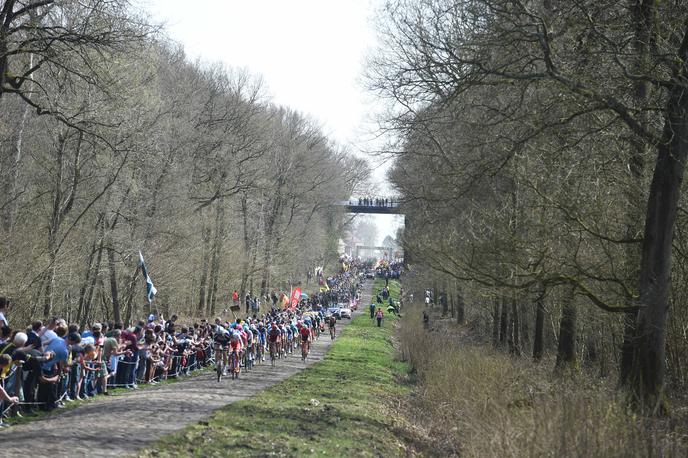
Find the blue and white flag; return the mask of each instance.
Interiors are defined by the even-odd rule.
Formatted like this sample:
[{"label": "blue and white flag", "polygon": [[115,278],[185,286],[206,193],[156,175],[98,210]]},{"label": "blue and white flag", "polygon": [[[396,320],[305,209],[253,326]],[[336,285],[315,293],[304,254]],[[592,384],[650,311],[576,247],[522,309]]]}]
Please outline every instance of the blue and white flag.
[{"label": "blue and white flag", "polygon": [[150,304],[157,293],[157,289],[155,288],[151,279],[147,271],[141,251],[139,251],[140,261],[139,260],[142,271],[145,278],[146,284],[147,299]]}]

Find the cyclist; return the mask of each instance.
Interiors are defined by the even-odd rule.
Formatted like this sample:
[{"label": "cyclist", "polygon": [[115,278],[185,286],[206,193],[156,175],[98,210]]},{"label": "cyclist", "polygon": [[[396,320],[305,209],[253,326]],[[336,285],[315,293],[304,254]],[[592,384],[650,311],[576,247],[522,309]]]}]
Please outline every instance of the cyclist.
[{"label": "cyclist", "polygon": [[216,324],[213,338],[215,345],[215,357],[216,367],[223,363],[222,376],[226,375],[226,369],[228,362],[228,348],[231,338],[231,332],[220,325]]},{"label": "cyclist", "polygon": [[280,322],[278,326],[278,330],[279,329],[281,334],[279,347],[280,351],[280,358],[281,358],[283,354],[286,358],[287,346],[287,333],[286,328],[282,322]]},{"label": "cyclist", "polygon": [[302,359],[305,360],[308,355],[311,336],[312,335],[310,327],[310,321],[306,321],[300,330],[301,343],[302,347]]},{"label": "cyclist", "polygon": [[258,328],[255,324],[255,321],[253,321],[249,328],[253,336],[253,355],[254,361],[260,362],[262,353],[261,350],[261,343],[260,334]]},{"label": "cyclist", "polygon": [[[230,347],[232,355],[232,358],[235,358],[232,362],[234,371],[237,372],[240,368],[237,363],[240,363],[242,349],[243,347],[242,337],[240,329],[240,325],[237,323],[231,335],[230,340]],[[236,358],[234,356],[236,352]]]},{"label": "cyclist", "polygon": [[253,333],[251,330],[247,321],[243,326],[243,330],[246,336],[245,353],[245,367],[250,370],[252,368],[253,364],[254,357],[253,353],[254,349],[254,340]]},{"label": "cyclist", "polygon": [[286,347],[286,353],[292,354],[292,351],[294,335],[291,327],[288,323],[285,327],[286,337],[287,346]]},{"label": "cyclist", "polygon": [[267,330],[262,320],[258,325],[259,350],[262,361],[265,361],[265,353],[267,338]]},{"label": "cyclist", "polygon": [[336,336],[336,319],[334,315],[330,315],[327,320],[327,322],[329,329],[331,337],[333,341]]},{"label": "cyclist", "polygon": [[291,344],[292,349],[296,349],[296,344],[298,341],[298,335],[299,331],[293,319],[289,324],[293,337],[292,346]]},{"label": "cyclist", "polygon": [[281,333],[277,326],[277,323],[273,322],[270,325],[267,335],[270,350],[271,360],[274,365],[274,360],[278,355]]}]

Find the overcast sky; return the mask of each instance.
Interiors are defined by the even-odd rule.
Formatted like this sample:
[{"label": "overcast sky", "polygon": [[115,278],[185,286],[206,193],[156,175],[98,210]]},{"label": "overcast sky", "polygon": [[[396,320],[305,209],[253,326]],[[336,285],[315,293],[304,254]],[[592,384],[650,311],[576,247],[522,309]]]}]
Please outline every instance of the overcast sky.
[{"label": "overcast sky", "polygon": [[[181,43],[192,60],[198,57],[209,62],[221,62],[229,66],[245,68],[250,72],[262,76],[273,101],[300,111],[319,122],[327,135],[358,153],[376,147],[370,141],[374,127],[372,115],[378,108],[370,94],[366,92],[361,78],[366,56],[377,45],[373,21],[374,11],[383,4],[383,0],[141,0],[142,7],[149,11],[153,22],[163,23],[170,38]],[[377,218],[382,238],[389,233],[395,234],[397,224],[389,217]],[[380,181],[384,176],[384,165],[375,165],[375,176]]]},{"label": "overcast sky", "polygon": [[362,85],[361,76],[366,53],[376,45],[372,18],[375,9],[383,0],[193,0],[141,0],[141,4],[151,12],[153,22],[164,22],[171,38],[182,43],[191,58],[199,57],[210,62],[219,61],[231,66],[247,68],[251,73],[262,75],[274,101],[301,111],[320,121],[328,134],[342,143],[351,143],[360,146],[361,135],[366,128],[367,113],[374,108]]}]

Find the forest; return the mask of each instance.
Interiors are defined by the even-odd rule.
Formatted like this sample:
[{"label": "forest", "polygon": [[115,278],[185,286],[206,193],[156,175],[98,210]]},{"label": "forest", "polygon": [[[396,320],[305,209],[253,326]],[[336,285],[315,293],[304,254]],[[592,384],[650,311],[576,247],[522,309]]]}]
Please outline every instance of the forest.
[{"label": "forest", "polygon": [[413,287],[417,296],[429,287],[456,303],[457,319],[507,353],[538,361],[549,354],[555,355],[554,368],[559,374],[586,370],[589,377],[615,380],[636,410],[659,416],[671,413],[671,397],[685,394],[688,371],[686,364],[688,314],[686,307],[688,264],[688,207],[682,184],[688,146],[688,8],[684,1],[582,1],[402,0],[387,3],[379,22],[382,45],[370,61],[367,79],[372,90],[389,102],[390,114],[379,121],[397,139],[386,148],[396,159],[390,178],[405,204],[407,223],[403,237],[407,256],[416,272]]},{"label": "forest", "polygon": [[[133,4],[125,0],[4,0],[0,2],[0,242],[0,293],[11,298],[14,323],[58,315],[81,325],[102,319],[130,322],[150,312],[208,316],[227,307],[233,290],[258,296],[306,279],[307,271],[336,261],[338,235],[344,220],[331,204],[348,198],[367,177],[367,165],[327,137],[318,122],[290,108],[272,103],[259,76],[214,62],[193,61]],[[146,301],[145,284],[139,265],[139,249],[159,293],[152,305]]]}]

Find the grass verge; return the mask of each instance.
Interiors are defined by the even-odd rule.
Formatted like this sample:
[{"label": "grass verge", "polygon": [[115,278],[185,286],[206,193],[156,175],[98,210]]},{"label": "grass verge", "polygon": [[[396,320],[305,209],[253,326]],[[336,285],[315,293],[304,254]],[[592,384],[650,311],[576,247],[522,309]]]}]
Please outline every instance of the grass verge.
[{"label": "grass verge", "polygon": [[[388,288],[389,286],[390,295],[393,299],[395,303],[398,303],[400,295],[401,283],[397,280],[390,278]],[[385,285],[385,280],[382,278],[376,277],[373,284],[373,300],[375,299],[375,295],[381,291]]]},{"label": "grass verge", "polygon": [[407,446],[405,436],[400,431],[390,410],[386,407],[393,396],[409,392],[398,381],[398,377],[408,371],[406,365],[393,359],[395,352],[390,340],[395,317],[388,317],[383,327],[379,329],[368,316],[358,315],[344,330],[331,347],[323,361],[247,400],[234,403],[215,412],[208,420],[166,437],[140,455],[144,457],[166,457],[189,456],[205,457],[244,456],[397,456],[404,453]]}]

